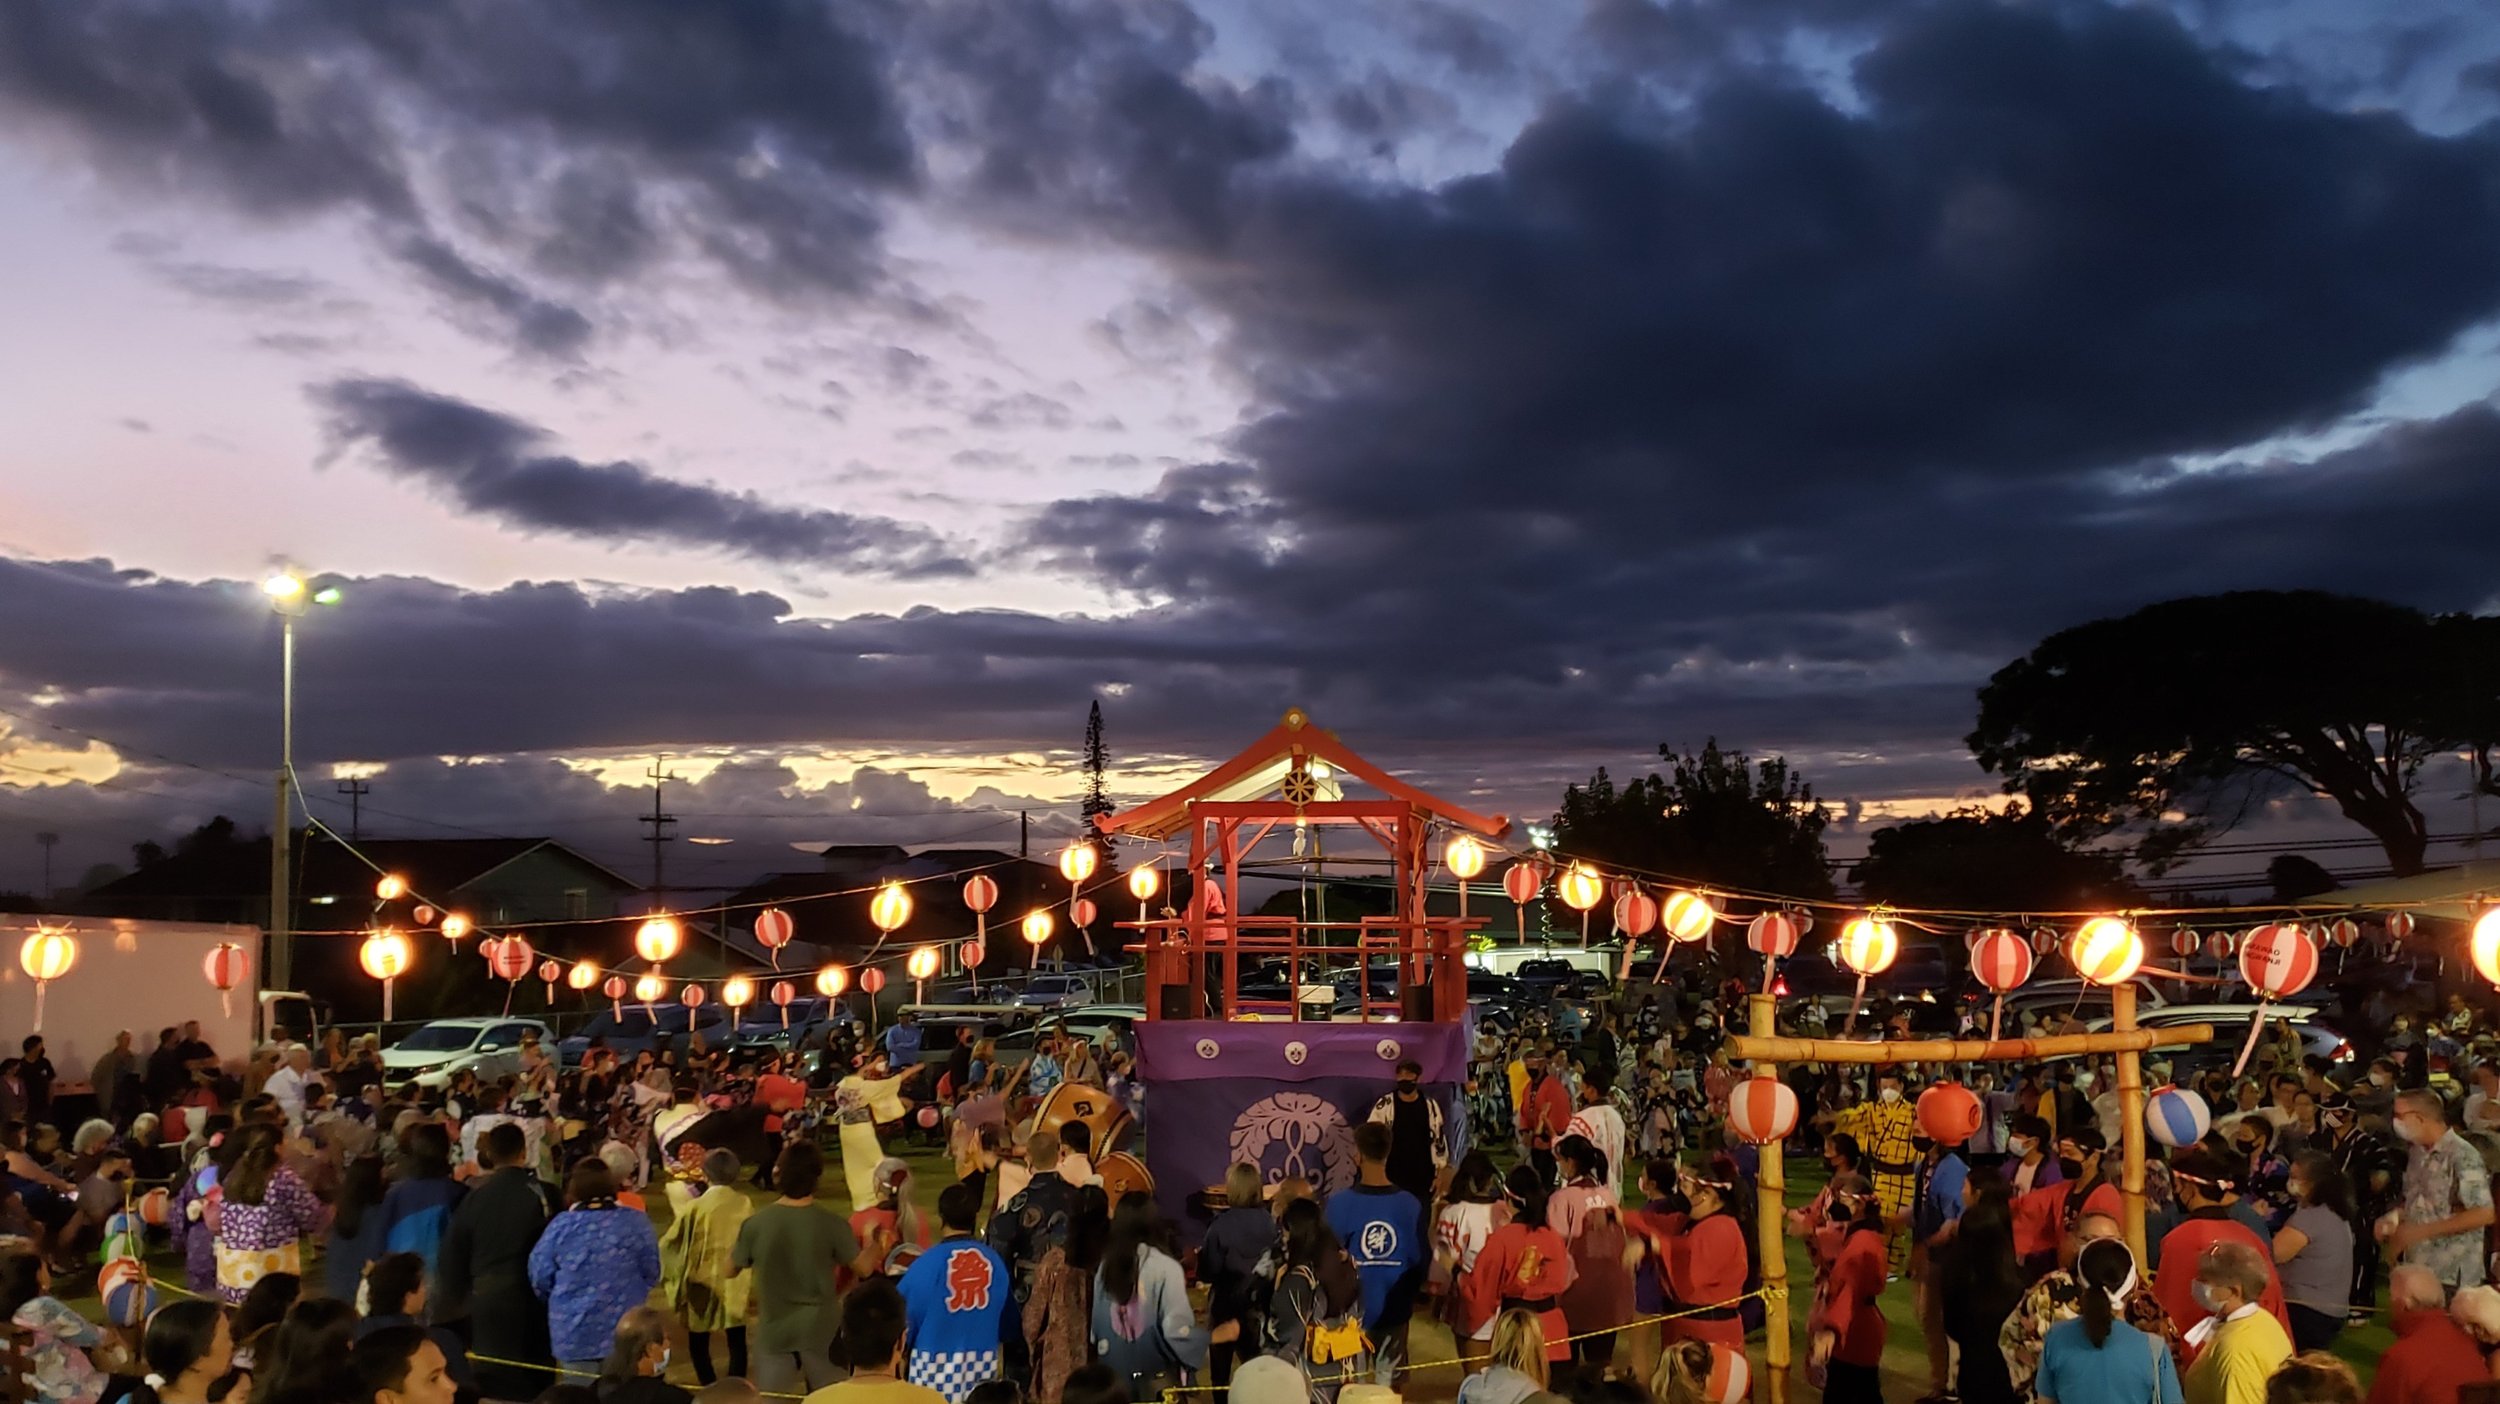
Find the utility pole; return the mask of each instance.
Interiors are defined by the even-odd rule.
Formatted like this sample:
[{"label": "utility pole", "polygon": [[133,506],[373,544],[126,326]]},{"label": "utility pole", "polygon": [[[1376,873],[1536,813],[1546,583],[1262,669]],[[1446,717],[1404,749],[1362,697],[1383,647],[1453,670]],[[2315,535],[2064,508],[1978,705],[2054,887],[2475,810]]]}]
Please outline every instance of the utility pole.
[{"label": "utility pole", "polygon": [[48,831],[35,834],[35,841],[42,850],[42,880],[39,897],[48,902],[53,891],[52,870],[52,857],[54,849],[60,841],[60,834]]},{"label": "utility pole", "polygon": [[1020,810],[1019,858],[1029,858],[1030,818],[1029,811]]},{"label": "utility pole", "polygon": [[352,779],[341,783],[336,787],[339,793],[348,797],[351,805],[351,842],[361,841],[361,798],[370,792],[370,786],[361,779]]},{"label": "utility pole", "polygon": [[656,758],[646,777],[653,781],[652,813],[640,818],[639,822],[650,827],[644,840],[652,845],[652,880],[651,885],[653,909],[658,910],[665,906],[664,865],[664,845],[675,836],[671,832],[677,822],[674,816],[664,812],[664,785],[674,777],[665,772],[666,754]]}]

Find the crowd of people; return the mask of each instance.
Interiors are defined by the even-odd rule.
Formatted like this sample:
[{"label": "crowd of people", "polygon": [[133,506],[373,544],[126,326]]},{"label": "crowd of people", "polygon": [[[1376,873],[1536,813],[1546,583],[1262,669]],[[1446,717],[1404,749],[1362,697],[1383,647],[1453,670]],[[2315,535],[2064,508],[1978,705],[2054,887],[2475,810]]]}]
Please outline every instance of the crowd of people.
[{"label": "crowd of people", "polygon": [[[142,1058],[127,1035],[93,1068],[93,1117],[74,1115],[38,1036],[0,1067],[0,1308],[24,1334],[41,1404],[447,1404],[481,1398],[567,1404],[690,1404],[776,1396],[833,1404],[1147,1400],[1175,1386],[1254,1403],[1391,1399],[1432,1373],[1468,1404],[1720,1399],[1764,1325],[1752,1148],[1725,1133],[1726,1102],[1745,1074],[1724,1045],[1743,992],[1683,979],[1553,1008],[1479,1037],[1463,1083],[1431,1088],[1408,1061],[1352,1132],[1353,1175],[1335,1184],[1238,1163],[1187,1225],[1114,1176],[1086,1121],[1035,1115],[1061,1085],[1102,1087],[1134,1123],[1147,1113],[1125,1052],[1054,1032],[1017,1060],[970,1031],[939,1054],[910,1020],[870,1037],[847,1025],[784,1056],[682,1045],[627,1054],[595,1045],[571,1068],[532,1042],[505,1076],[394,1083],[370,1039],[274,1044],[230,1060],[183,1027]],[[1827,1170],[1785,1225],[1813,1267],[1800,1366],[1832,1404],[1883,1399],[1887,1292],[1917,1317],[1926,1353],[1923,1404],[2292,1404],[2364,1397],[2332,1345],[2386,1295],[2395,1340],[2371,1375],[2370,1404],[2450,1404],[2464,1385],[2500,1379],[2491,1176],[2475,1138],[2500,1131],[2500,1073],[2474,1010],[2398,1012],[2357,1060],[2312,1057],[2297,1038],[2261,1042],[2244,1078],[2210,1065],[2178,1071],[2213,1107],[2210,1135],[2150,1158],[2148,1261],[2123,1240],[2115,1069],[2090,1059],[1968,1067],[1782,1065],[1802,1108],[1791,1163]],[[183,1269],[143,1328],[98,1325],[54,1295],[151,1189],[165,1192],[158,1232]],[[1924,1085],[1952,1077],[1977,1094],[1980,1131],[1960,1146],[1929,1142],[1914,1108]],[[917,1140],[955,1175],[929,1197],[892,1143]]]}]

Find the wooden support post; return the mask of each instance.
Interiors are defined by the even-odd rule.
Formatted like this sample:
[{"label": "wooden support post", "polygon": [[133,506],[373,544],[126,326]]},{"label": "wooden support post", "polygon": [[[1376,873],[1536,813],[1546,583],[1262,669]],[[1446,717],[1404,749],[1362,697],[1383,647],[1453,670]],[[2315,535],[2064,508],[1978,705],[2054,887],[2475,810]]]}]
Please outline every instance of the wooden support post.
[{"label": "wooden support post", "polygon": [[[1784,1237],[1784,1141],[1774,1139],[1760,1148],[1757,1182],[1757,1230],[1765,1300],[1765,1354],[1769,1375],[1769,1404],[1787,1404],[1792,1349],[1790,1304],[1786,1293],[1788,1277]],[[1754,1040],[1776,1041],[1774,997],[1766,992],[1749,995],[1749,1032]],[[1778,1068],[1766,1060],[1754,1059],[1751,1075],[1777,1078]]]},{"label": "wooden support post", "polygon": [[[2125,1047],[2116,1054],[2121,1116],[2123,1232],[2138,1264],[2149,1264],[2145,1189],[2146,1167],[2144,1099],[2140,1067],[2140,1051]],[[2136,1034],[2136,990],[2131,980],[2112,987],[2112,1034]]]}]

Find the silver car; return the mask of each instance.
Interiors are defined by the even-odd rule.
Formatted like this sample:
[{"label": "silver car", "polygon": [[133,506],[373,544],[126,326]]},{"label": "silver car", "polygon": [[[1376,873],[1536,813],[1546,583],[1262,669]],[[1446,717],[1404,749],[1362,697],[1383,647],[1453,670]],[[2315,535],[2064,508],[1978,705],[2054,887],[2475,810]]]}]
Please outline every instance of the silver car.
[{"label": "silver car", "polygon": [[554,1045],[553,1033],[541,1022],[528,1019],[477,1017],[436,1020],[419,1027],[381,1054],[387,1080],[393,1084],[411,1080],[426,1088],[440,1088],[460,1071],[470,1071],[483,1081],[519,1071],[519,1050],[524,1034],[536,1033],[545,1047]]}]

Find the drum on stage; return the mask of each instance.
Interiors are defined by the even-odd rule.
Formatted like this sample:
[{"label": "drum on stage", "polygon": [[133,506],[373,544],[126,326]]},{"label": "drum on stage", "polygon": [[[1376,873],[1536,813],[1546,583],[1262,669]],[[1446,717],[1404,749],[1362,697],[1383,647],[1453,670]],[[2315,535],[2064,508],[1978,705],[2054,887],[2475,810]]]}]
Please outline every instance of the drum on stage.
[{"label": "drum on stage", "polygon": [[1095,1165],[1111,1208],[1115,1211],[1124,1195],[1135,1193],[1152,1196],[1155,1187],[1153,1178],[1141,1160],[1126,1152],[1113,1152],[1099,1158]]},{"label": "drum on stage", "polygon": [[1103,1089],[1064,1082],[1043,1099],[1035,1114],[1034,1129],[1057,1133],[1070,1121],[1087,1125],[1091,1136],[1091,1157],[1099,1164],[1102,1158],[1121,1147],[1133,1129],[1133,1121],[1120,1102]]}]

